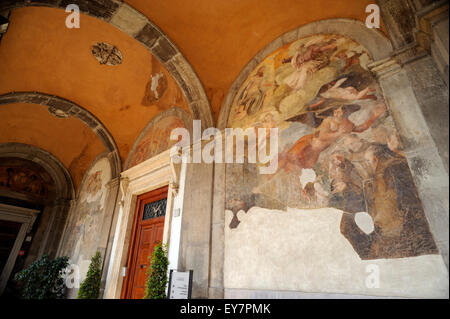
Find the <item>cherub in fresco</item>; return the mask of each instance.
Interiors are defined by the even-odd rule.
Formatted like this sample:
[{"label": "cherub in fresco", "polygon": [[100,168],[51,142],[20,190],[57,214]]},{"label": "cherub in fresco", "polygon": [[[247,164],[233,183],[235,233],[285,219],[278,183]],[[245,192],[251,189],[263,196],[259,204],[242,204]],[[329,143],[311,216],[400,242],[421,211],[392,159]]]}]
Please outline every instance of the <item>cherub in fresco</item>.
[{"label": "cherub in fresco", "polygon": [[368,129],[387,109],[386,105],[383,103],[375,107],[370,118],[360,125],[356,125],[348,119],[348,116],[357,109],[350,107],[353,105],[338,106],[333,112],[333,116],[325,118],[316,129],[313,134],[305,135],[298,140],[291,149],[286,152],[279,162],[279,170],[293,171],[305,168],[313,168],[317,161],[321,152],[327,148],[340,138],[353,132],[360,133]]},{"label": "cherub in fresco", "polygon": [[359,91],[355,88],[353,86],[341,87],[348,78],[346,77],[337,80],[339,81],[334,81],[324,86],[319,92],[321,99],[317,102],[308,106],[308,110],[312,110],[316,109],[329,99],[333,99],[339,101],[351,102],[359,100],[371,99],[372,100],[377,100],[377,97],[373,94],[375,90],[369,87]]}]

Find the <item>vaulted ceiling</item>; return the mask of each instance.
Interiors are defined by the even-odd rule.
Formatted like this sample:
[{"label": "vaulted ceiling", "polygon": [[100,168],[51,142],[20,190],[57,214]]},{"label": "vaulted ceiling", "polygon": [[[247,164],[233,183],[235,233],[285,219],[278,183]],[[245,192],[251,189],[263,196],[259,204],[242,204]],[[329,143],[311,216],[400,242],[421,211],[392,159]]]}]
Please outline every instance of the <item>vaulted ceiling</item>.
[{"label": "vaulted ceiling", "polygon": [[[126,161],[133,144],[148,122],[161,112],[173,106],[178,106],[190,112],[187,101],[168,72],[142,44],[110,24],[94,17],[81,15],[81,29],[69,29],[65,27],[65,20],[68,14],[60,9],[44,7],[26,7],[12,10],[8,30],[0,42],[0,95],[16,91],[40,92],[64,98],[81,106],[97,118],[111,134],[117,145],[122,163]],[[176,0],[155,1],[141,0],[128,0],[129,5],[141,12],[159,27],[175,44],[197,74],[207,94],[214,120],[217,121],[222,101],[234,79],[257,52],[284,33],[314,21],[333,18],[348,18],[364,21],[367,15],[365,8],[373,0],[281,0],[198,0],[194,1]],[[104,145],[86,124],[75,118],[62,119],[50,114],[44,106],[17,103],[0,106],[0,143],[16,142],[34,145],[55,155],[69,171],[78,186],[84,174],[94,158],[105,150]],[[98,42],[111,43],[119,49],[123,57],[122,63],[114,66],[100,64],[91,53],[91,46]],[[156,103],[146,103],[145,99],[152,76],[155,72],[163,72],[168,80],[167,93]]]},{"label": "vaulted ceiling", "polygon": [[364,21],[368,15],[365,11],[368,4],[374,3],[374,0],[275,0],[198,0],[194,1],[176,0],[164,1],[128,0],[127,2],[145,15],[162,29],[174,42],[193,67],[205,88],[213,110],[215,120],[217,121],[222,100],[231,84],[242,69],[257,53],[272,41],[287,32],[306,24],[324,19],[341,18],[346,18]]}]

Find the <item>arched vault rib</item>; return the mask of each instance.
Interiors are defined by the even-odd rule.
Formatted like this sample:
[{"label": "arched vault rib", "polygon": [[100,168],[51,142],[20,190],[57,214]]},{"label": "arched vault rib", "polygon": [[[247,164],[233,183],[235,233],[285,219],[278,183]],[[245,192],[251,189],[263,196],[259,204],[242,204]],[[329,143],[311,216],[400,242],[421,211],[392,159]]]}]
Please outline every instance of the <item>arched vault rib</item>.
[{"label": "arched vault rib", "polygon": [[0,96],[0,105],[19,103],[25,103],[42,105],[48,107],[49,112],[59,117],[67,117],[72,116],[77,118],[87,125],[99,138],[101,140],[109,154],[112,168],[112,177],[114,178],[120,175],[122,168],[120,156],[116,143],[113,137],[103,124],[92,114],[82,107],[73,102],[57,96],[36,92],[13,92],[1,95]]},{"label": "arched vault rib", "polygon": [[171,40],[152,22],[144,15],[132,7],[120,0],[7,0],[0,3],[0,12],[28,6],[37,6],[64,9],[70,4],[75,4],[79,6],[81,12],[88,15],[102,20],[110,24],[124,32],[144,45],[161,63],[168,71],[175,80],[186,98],[194,119],[202,120],[204,127],[210,127],[214,125],[211,107],[202,85],[194,70]]}]

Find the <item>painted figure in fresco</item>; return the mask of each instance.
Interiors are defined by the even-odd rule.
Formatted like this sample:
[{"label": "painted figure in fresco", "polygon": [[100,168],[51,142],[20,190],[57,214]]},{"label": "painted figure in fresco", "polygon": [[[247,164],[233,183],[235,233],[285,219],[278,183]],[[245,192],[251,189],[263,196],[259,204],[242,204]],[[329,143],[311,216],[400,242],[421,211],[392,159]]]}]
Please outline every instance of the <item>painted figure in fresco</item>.
[{"label": "painted figure in fresco", "polygon": [[312,75],[317,71],[330,64],[330,55],[337,49],[336,40],[333,38],[328,41],[306,45],[302,44],[294,55],[294,56],[284,60],[283,63],[287,63],[290,62],[295,71],[283,81],[291,88],[297,90],[303,88],[307,80],[311,79]]},{"label": "painted figure in fresco", "polygon": [[45,183],[41,177],[32,171],[25,168],[15,168],[9,167],[7,168],[0,168],[0,186],[11,188],[14,191],[31,193],[31,194],[39,196],[46,196],[47,192],[47,188],[45,187]]},{"label": "painted figure in fresco", "polygon": [[365,53],[361,52],[360,53],[353,51],[348,52],[352,54],[349,58],[345,51],[341,51],[336,54],[336,56],[344,61],[345,61],[345,64],[342,68],[341,72],[344,72],[348,70],[351,66],[356,65],[360,65],[360,57]]},{"label": "painted figure in fresco", "polygon": [[[439,253],[432,236],[405,156],[401,149],[399,138],[373,76],[365,67],[371,59],[363,47],[349,39],[338,36],[321,35],[299,41],[283,47],[260,64],[267,68],[264,81],[275,83],[274,91],[269,91],[257,112],[250,116],[237,101],[233,104],[234,115],[239,106],[243,110],[241,119],[233,116],[228,124],[238,126],[244,122],[256,127],[280,127],[281,144],[289,146],[280,154],[277,174],[259,175],[254,164],[227,165],[226,208],[234,213],[229,228],[235,228],[239,226],[238,211],[246,212],[253,207],[261,207],[274,210],[320,208],[330,207],[343,211],[339,229],[361,259],[400,258]],[[363,230],[355,221],[358,212],[369,215],[373,223],[373,230]],[[294,44],[300,48],[293,54],[289,53]]]},{"label": "painted figure in fresco", "polygon": [[259,111],[264,101],[265,93],[262,89],[263,85],[264,71],[265,67],[261,66],[257,71],[255,75],[251,76],[248,82],[245,87],[242,91],[239,97],[238,103],[239,107],[237,112],[235,116],[240,119],[248,115],[252,115]]},{"label": "painted figure in fresco", "polygon": [[365,211],[366,209],[362,186],[363,177],[358,172],[352,162],[341,153],[333,153],[329,165],[329,175],[331,182],[331,197],[328,204],[329,206],[337,208],[350,213],[356,213]]},{"label": "painted figure in fresco", "polygon": [[166,77],[162,71],[158,72],[159,68],[157,62],[155,65],[155,70],[156,72],[151,75],[149,80],[146,86],[145,93],[141,103],[145,106],[157,105],[159,109],[164,109],[164,107],[158,103],[162,98],[164,94],[168,88],[168,81]]},{"label": "painted figure in fresco", "polygon": [[341,87],[348,78],[345,77],[332,82],[323,87],[319,92],[321,99],[317,102],[308,106],[308,110],[312,110],[316,109],[329,99],[346,102],[353,102],[359,100],[371,99],[372,100],[377,100],[376,95],[372,94],[376,91],[369,87],[359,91],[355,88],[353,86]]},{"label": "painted figure in fresco", "polygon": [[286,59],[282,60],[282,64],[290,63],[294,71],[275,89],[271,100],[271,104],[279,114],[283,113],[279,108],[280,102],[293,91],[303,89],[307,81],[311,80],[315,72],[326,67],[330,64],[330,58],[335,51],[337,50],[336,39],[332,37],[332,39],[309,44],[302,44],[294,55]]},{"label": "painted figure in fresco", "polygon": [[172,116],[168,116],[155,123],[142,138],[137,145],[129,163],[129,167],[132,167],[166,150],[178,141],[170,140],[170,133],[174,128],[183,127],[185,128],[185,124],[181,119]]},{"label": "painted figure in fresco", "polygon": [[140,143],[139,147],[137,147],[129,166],[131,167],[136,165],[141,162],[145,160],[146,155],[149,153],[149,149],[150,139],[146,139]]},{"label": "painted figure in fresco", "polygon": [[[329,167],[329,174],[331,181],[332,194],[328,205],[344,211],[341,223],[341,232],[349,241],[362,259],[393,258],[414,256],[436,253],[436,247],[429,230],[419,198],[414,188],[414,184],[405,158],[398,149],[398,136],[394,132],[388,139],[387,144],[368,143],[355,135],[348,136],[344,142],[352,152],[346,153],[337,152],[332,154]],[[366,234],[355,224],[354,215],[359,212],[367,212],[372,218],[374,225],[374,232]]]},{"label": "painted figure in fresco", "polygon": [[[258,152],[258,149],[262,148],[266,148],[267,150],[266,144],[268,144],[270,139],[269,129],[274,128],[278,127],[277,126],[277,122],[275,120],[273,113],[269,111],[269,112],[264,113],[260,121],[257,122],[253,124],[253,126],[255,133],[255,142],[257,142],[253,145],[248,145],[248,144],[247,140],[245,143],[248,148],[248,152],[250,153],[254,152]],[[258,128],[262,128],[266,129],[266,139],[259,141]]]},{"label": "painted figure in fresco", "polygon": [[333,112],[333,116],[324,119],[313,134],[306,135],[299,139],[290,150],[287,151],[279,162],[279,170],[283,169],[287,171],[298,170],[304,168],[313,168],[317,161],[321,152],[327,148],[340,138],[353,132],[361,133],[368,129],[387,109],[386,105],[383,103],[375,107],[370,118],[361,125],[356,125],[348,119],[350,111],[346,106],[337,107]]}]

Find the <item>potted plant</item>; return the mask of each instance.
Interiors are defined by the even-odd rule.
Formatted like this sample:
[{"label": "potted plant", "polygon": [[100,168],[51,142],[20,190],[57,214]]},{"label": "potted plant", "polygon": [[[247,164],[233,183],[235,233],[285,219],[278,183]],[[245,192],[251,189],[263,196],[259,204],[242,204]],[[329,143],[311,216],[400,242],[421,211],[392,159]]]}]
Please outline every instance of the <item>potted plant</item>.
[{"label": "potted plant", "polygon": [[155,246],[153,253],[151,257],[151,261],[149,269],[147,273],[146,289],[144,299],[166,299],[166,290],[167,280],[168,266],[169,264],[167,256],[167,247],[161,243]]},{"label": "potted plant", "polygon": [[64,298],[64,279],[63,277],[64,271],[68,265],[68,256],[59,257],[51,261],[48,256],[44,255],[41,259],[35,261],[26,268],[15,275],[14,279],[22,283],[22,298],[27,299],[59,299]]},{"label": "potted plant", "polygon": [[96,299],[99,297],[101,280],[101,274],[102,260],[100,252],[97,251],[95,255],[92,257],[87,274],[86,278],[82,282],[78,291],[77,299]]}]

